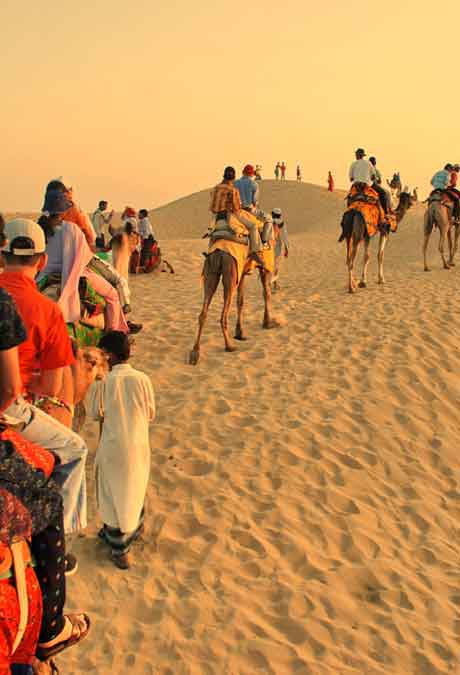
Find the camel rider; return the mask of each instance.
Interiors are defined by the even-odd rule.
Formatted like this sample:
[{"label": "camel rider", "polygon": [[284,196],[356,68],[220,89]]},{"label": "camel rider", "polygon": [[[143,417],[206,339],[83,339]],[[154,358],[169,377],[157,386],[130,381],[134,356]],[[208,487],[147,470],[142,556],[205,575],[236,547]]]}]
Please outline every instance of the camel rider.
[{"label": "camel rider", "polygon": [[254,177],[255,175],[255,170],[253,166],[249,164],[243,168],[242,177],[234,182],[234,186],[238,189],[243,210],[254,215],[265,222],[264,227],[261,233],[261,240],[265,248],[268,244],[272,230],[271,222],[266,222],[266,214],[259,209],[258,200],[259,202],[259,188]]},{"label": "camel rider", "polygon": [[384,210],[385,214],[391,213],[391,202],[389,194],[382,186],[382,177],[381,173],[377,167],[376,164],[377,161],[375,157],[370,157],[369,161],[372,165],[374,169],[375,174],[374,179],[372,186],[374,190],[378,193],[381,205]]},{"label": "camel rider", "polygon": [[366,155],[365,150],[361,148],[358,148],[355,153],[356,160],[350,165],[349,176],[352,185],[356,187],[358,191],[362,192],[366,186],[372,186],[375,179],[376,173],[374,167],[371,162],[365,159]]},{"label": "camel rider", "polygon": [[444,169],[439,171],[435,173],[431,180],[431,184],[433,188],[432,194],[436,192],[442,192],[446,190],[449,186],[451,173],[454,167],[449,163],[445,165]]},{"label": "camel rider", "polygon": [[460,170],[460,164],[455,164],[451,173],[450,174],[450,181],[447,190],[449,195],[453,197],[454,201],[453,212],[453,218],[456,222],[460,221],[460,192],[457,187],[458,179],[458,173]]},{"label": "camel rider", "polygon": [[215,226],[210,238],[226,238],[225,231],[230,231],[237,240],[249,234],[250,257],[261,265],[263,264],[257,254],[262,248],[261,240],[258,229],[258,220],[248,211],[243,210],[239,191],[234,185],[235,171],[234,167],[226,167],[224,172],[223,181],[215,187],[211,194],[210,210],[215,216]]}]

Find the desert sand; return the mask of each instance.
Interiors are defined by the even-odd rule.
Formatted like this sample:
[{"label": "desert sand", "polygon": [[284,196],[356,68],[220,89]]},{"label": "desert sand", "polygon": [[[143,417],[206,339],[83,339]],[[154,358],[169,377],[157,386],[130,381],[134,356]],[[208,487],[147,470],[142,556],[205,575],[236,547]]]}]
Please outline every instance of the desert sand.
[{"label": "desert sand", "polygon": [[93,461],[97,440],[97,426],[88,422],[83,430],[91,449],[88,476],[90,495],[90,528],[72,546],[80,561],[80,572],[68,581],[68,607],[89,611],[93,622],[90,638],[57,659],[63,673],[186,675],[430,675],[460,672],[460,496],[459,471],[460,267],[444,272],[433,240],[430,246],[433,272],[423,273],[421,250],[423,206],[414,207],[386,248],[386,286],[377,285],[374,241],[369,286],[352,297],[347,292],[344,244],[337,244],[344,195],[306,184],[262,182],[262,207],[283,207],[291,240],[291,254],[282,271],[282,290],[274,296],[274,311],[282,327],[263,332],[261,291],[256,274],[248,282],[247,326],[250,339],[233,354],[224,353],[219,323],[221,294],[215,297],[204,336],[201,361],[195,368],[187,364],[201,302],[200,273],[206,244],[200,239],[208,224],[208,189],[154,211],[151,217],[164,254],[178,273],[132,278],[135,318],[145,324],[137,339],[132,363],[152,376],[159,414],[151,430],[152,468],[147,504],[147,532],[134,550],[135,566],[127,573],[115,568],[96,536],[99,524],[95,511]]}]

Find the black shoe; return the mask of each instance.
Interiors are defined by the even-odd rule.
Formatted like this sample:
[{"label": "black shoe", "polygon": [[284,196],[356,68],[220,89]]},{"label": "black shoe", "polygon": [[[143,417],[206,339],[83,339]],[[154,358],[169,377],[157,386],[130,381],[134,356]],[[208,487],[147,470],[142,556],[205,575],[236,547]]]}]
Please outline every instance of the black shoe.
[{"label": "black shoe", "polygon": [[143,328],[143,324],[137,324],[130,321],[128,321],[129,334],[135,334],[140,332]]},{"label": "black shoe", "polygon": [[76,557],[70,553],[65,554],[65,577],[69,577],[73,575],[77,572],[78,568],[78,561]]}]

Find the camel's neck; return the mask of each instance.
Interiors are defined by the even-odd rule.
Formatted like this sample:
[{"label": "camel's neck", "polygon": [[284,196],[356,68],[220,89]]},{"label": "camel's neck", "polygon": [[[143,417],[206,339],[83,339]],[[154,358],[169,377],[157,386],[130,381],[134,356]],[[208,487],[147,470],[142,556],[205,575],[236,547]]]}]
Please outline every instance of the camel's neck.
[{"label": "camel's neck", "polygon": [[398,206],[395,213],[396,213],[396,217],[397,223],[401,222],[406,214],[408,207],[406,206],[398,205]]}]

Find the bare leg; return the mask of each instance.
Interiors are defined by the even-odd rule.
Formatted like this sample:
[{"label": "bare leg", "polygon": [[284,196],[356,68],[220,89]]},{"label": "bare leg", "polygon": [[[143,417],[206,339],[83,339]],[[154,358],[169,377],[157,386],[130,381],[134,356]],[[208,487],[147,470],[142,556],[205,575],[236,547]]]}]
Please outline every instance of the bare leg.
[{"label": "bare leg", "polygon": [[198,363],[200,355],[200,345],[202,333],[206,320],[210,304],[218,286],[220,278],[220,273],[205,273],[204,284],[204,298],[202,310],[199,316],[198,324],[199,322],[197,337],[193,348],[189,357],[189,363],[194,366]]},{"label": "bare leg", "polygon": [[243,320],[244,298],[244,292],[246,277],[244,273],[238,286],[237,297],[237,322],[235,332],[235,339],[242,341],[247,340],[247,338],[244,332],[243,327],[242,318]]},{"label": "bare leg", "polygon": [[388,235],[381,234],[379,242],[378,261],[378,283],[383,284],[385,283],[383,262],[384,264],[384,252],[386,244],[388,240]]},{"label": "bare leg", "polygon": [[370,238],[366,237],[364,241],[364,252],[363,267],[361,280],[359,284],[359,287],[363,288],[367,287],[367,273],[370,257],[369,249],[370,245]]},{"label": "bare leg", "polygon": [[225,351],[230,352],[236,351],[236,349],[231,342],[228,327],[228,317],[232,301],[237,285],[237,270],[235,262],[231,256],[226,256],[223,262],[222,278],[224,291],[224,303],[221,318],[221,323],[225,344]]}]

